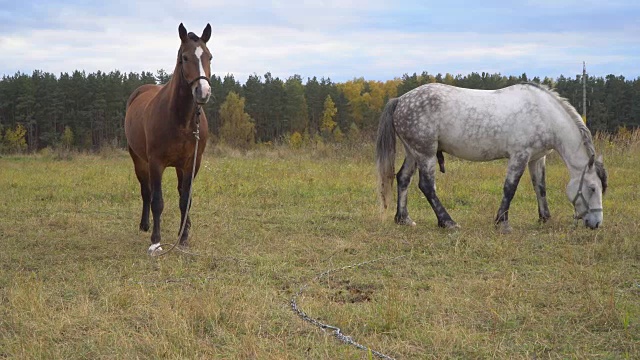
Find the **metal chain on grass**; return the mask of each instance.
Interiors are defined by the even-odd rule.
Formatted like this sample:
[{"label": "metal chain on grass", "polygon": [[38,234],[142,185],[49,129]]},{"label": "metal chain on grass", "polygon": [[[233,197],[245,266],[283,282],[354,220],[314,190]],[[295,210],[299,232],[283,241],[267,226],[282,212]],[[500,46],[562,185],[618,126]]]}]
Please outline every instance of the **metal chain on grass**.
[{"label": "metal chain on grass", "polygon": [[359,267],[384,260],[389,261],[405,257],[405,255],[401,255],[393,258],[380,258],[325,271],[315,277],[307,283],[301,286],[298,292],[291,299],[290,304],[292,311],[303,320],[311,324],[324,330],[328,330],[332,331],[335,338],[344,343],[365,351],[379,358],[387,360],[394,360],[394,358],[372,349],[353,340],[353,338],[342,333],[342,330],[338,327],[323,323],[317,319],[310,316],[303,311],[297,304],[296,299],[301,296],[302,292],[308,287],[311,282],[316,281],[333,273]]}]

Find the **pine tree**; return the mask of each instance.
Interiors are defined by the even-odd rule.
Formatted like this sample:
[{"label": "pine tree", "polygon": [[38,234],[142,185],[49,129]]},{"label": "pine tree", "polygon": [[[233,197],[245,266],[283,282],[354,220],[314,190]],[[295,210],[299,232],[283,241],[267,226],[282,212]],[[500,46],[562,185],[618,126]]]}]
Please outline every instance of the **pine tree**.
[{"label": "pine tree", "polygon": [[288,132],[297,132],[300,134],[306,130],[308,126],[308,116],[307,105],[304,92],[304,86],[301,78],[299,75],[295,75],[286,80],[284,87],[284,93],[285,97],[284,102],[284,109],[285,131]]},{"label": "pine tree", "polygon": [[308,78],[305,87],[305,96],[308,110],[309,132],[310,137],[314,137],[320,127],[323,105],[323,101],[320,84],[315,76],[312,78]]},{"label": "pine tree", "polygon": [[160,69],[156,71],[155,79],[156,79],[157,84],[166,84],[171,79],[171,75],[169,75],[164,69]]}]

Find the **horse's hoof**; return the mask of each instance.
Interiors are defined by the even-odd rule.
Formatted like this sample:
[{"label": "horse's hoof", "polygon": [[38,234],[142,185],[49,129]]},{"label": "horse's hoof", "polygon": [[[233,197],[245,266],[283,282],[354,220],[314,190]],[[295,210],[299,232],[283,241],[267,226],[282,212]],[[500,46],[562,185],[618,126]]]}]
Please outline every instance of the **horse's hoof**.
[{"label": "horse's hoof", "polygon": [[408,217],[401,219],[396,218],[395,220],[396,224],[400,225],[404,225],[414,227],[416,226],[416,224],[413,220]]},{"label": "horse's hoof", "polygon": [[451,220],[452,221],[446,221],[440,226],[446,229],[451,230],[459,229],[460,227],[455,221]]},{"label": "horse's hoof", "polygon": [[159,243],[155,243],[157,244],[152,244],[148,249],[147,253],[151,256],[156,256],[163,251],[163,250]]},{"label": "horse's hoof", "polygon": [[542,224],[543,224],[547,223],[550,219],[550,217],[540,217],[539,219],[539,223]]},{"label": "horse's hoof", "polygon": [[445,227],[448,229],[458,229],[462,228],[456,223],[452,223],[454,224],[450,224]]},{"label": "horse's hoof", "polygon": [[147,224],[140,223],[139,228],[140,231],[147,232],[149,231],[150,226],[147,222]]},{"label": "horse's hoof", "polygon": [[499,224],[498,225],[500,233],[504,234],[508,234],[512,232],[513,230],[511,226],[510,226],[508,222],[503,222]]}]

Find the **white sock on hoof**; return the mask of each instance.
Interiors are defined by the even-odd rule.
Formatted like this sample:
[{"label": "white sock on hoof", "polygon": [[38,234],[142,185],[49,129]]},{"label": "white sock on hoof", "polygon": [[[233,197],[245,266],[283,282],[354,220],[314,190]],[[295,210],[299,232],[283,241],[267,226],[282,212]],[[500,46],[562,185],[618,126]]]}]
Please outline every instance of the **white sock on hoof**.
[{"label": "white sock on hoof", "polygon": [[148,254],[152,256],[156,255],[156,252],[160,252],[163,250],[160,245],[159,243],[155,244],[152,244],[148,249]]}]

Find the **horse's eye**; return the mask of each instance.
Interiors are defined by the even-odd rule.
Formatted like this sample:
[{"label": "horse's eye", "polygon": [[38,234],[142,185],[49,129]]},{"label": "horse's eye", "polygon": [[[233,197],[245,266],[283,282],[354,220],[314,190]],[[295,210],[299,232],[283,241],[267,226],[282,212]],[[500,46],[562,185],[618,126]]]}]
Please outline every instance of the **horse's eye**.
[{"label": "horse's eye", "polygon": [[589,189],[589,190],[591,193],[595,193],[596,192],[596,188],[594,186],[590,186]]},{"label": "horse's eye", "polygon": [[184,56],[182,57],[183,61],[186,61],[184,62],[188,61],[188,57],[187,56]]}]

